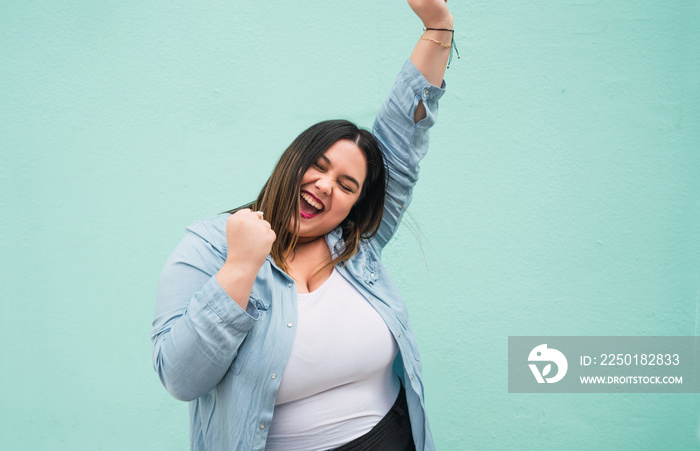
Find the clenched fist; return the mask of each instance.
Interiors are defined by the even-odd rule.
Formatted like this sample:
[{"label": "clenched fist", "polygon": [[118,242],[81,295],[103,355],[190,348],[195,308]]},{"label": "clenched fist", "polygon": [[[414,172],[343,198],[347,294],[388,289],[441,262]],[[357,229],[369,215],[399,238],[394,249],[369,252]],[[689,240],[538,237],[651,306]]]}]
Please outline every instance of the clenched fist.
[{"label": "clenched fist", "polygon": [[226,260],[223,266],[216,275],[217,280],[221,286],[235,302],[245,309],[257,274],[269,254],[276,235],[269,223],[262,218],[259,214],[248,209],[243,209],[235,213],[228,218],[226,226],[226,235],[228,251]]},{"label": "clenched fist", "polygon": [[226,235],[228,251],[226,263],[244,266],[249,266],[257,272],[260,268],[269,254],[276,235],[269,223],[256,213],[247,208],[235,213],[228,218],[226,226]]}]

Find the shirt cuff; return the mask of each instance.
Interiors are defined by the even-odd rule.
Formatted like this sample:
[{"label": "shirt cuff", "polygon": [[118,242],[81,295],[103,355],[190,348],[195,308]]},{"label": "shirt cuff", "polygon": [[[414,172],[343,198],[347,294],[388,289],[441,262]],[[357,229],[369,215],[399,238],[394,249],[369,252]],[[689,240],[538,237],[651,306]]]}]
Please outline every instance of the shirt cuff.
[{"label": "shirt cuff", "polygon": [[443,78],[440,88],[429,83],[423,75],[409,58],[405,63],[401,71],[401,75],[404,81],[414,94],[425,102],[437,102],[446,91],[446,84]]},{"label": "shirt cuff", "polygon": [[206,316],[216,315],[222,321],[236,330],[243,332],[249,331],[260,315],[259,311],[252,303],[248,302],[245,311],[223,290],[215,276],[212,276],[197,295],[197,302],[190,305],[189,312],[191,316],[202,314]]}]

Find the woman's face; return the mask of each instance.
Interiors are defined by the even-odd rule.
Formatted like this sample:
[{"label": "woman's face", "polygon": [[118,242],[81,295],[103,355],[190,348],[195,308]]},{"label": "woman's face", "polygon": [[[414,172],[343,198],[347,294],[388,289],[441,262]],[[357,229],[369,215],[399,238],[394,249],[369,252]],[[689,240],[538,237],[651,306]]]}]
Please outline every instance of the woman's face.
[{"label": "woman's face", "polygon": [[300,190],[300,215],[299,242],[305,242],[324,235],[336,228],[347,216],[359,197],[366,177],[367,169],[367,161],[363,151],[351,140],[340,140],[331,146],[318,161],[313,164],[305,173],[302,178]]}]

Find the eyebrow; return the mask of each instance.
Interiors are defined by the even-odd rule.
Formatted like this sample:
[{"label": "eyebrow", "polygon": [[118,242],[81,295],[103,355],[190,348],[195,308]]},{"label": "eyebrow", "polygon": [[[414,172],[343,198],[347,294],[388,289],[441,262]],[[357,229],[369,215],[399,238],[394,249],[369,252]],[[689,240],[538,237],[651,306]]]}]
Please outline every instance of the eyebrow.
[{"label": "eyebrow", "polygon": [[[341,175],[341,178],[347,179],[349,181],[355,184],[358,189],[360,188],[360,185],[358,181],[354,178],[348,175]],[[332,162],[324,155],[320,156],[328,165],[332,165]]]}]

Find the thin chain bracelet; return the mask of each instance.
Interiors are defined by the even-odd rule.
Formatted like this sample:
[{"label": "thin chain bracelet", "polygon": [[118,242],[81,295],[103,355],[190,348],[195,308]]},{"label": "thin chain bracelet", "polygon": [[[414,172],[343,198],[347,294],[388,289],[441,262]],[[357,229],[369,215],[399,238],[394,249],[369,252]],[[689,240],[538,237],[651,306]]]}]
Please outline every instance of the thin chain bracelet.
[{"label": "thin chain bracelet", "polygon": [[433,30],[434,31],[447,31],[452,33],[452,38],[450,44],[446,44],[438,40],[422,36],[421,36],[420,40],[432,41],[444,48],[449,48],[450,52],[449,59],[447,64],[447,68],[449,68],[452,60],[452,55],[453,49],[456,53],[458,59],[462,59],[461,58],[454,39],[454,29],[436,28],[430,28],[424,27],[423,31]]},{"label": "thin chain bracelet", "polygon": [[452,46],[452,44],[446,44],[441,41],[423,36],[421,36],[420,39],[422,40],[431,41],[438,44],[443,47],[446,48],[451,48]]}]

